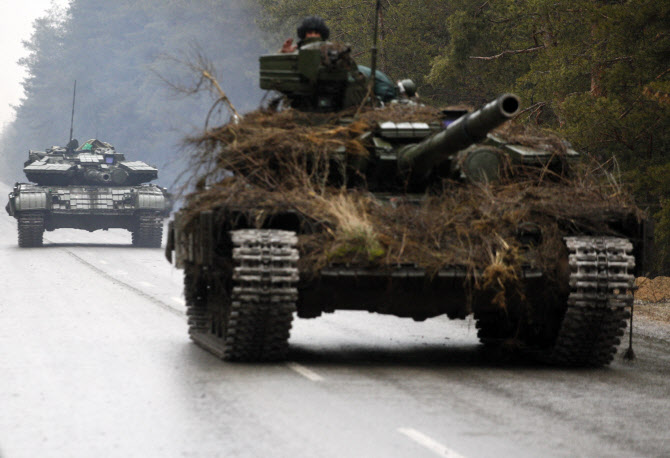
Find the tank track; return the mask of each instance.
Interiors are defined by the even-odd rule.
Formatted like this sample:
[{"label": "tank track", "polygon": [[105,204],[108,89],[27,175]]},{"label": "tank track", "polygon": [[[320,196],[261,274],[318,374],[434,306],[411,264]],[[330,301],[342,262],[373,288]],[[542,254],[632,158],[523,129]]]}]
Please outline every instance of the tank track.
[{"label": "tank track", "polygon": [[162,242],[163,224],[162,217],[153,213],[139,213],[137,220],[137,225],[136,230],[132,231],[132,244],[139,247],[160,248]]},{"label": "tank track", "polygon": [[580,236],[564,238],[569,251],[570,281],[570,291],[567,310],[555,344],[548,356],[551,363],[564,365],[597,367],[609,364],[612,360],[623,335],[630,315],[629,309],[633,303],[634,275],[635,259],[631,254],[633,247],[631,242],[625,238]]},{"label": "tank track", "polygon": [[477,337],[482,344],[491,346],[500,345],[504,340],[508,338],[513,331],[513,327],[507,317],[505,311],[499,308],[492,308],[485,310],[478,310],[474,316],[476,321]]},{"label": "tank track", "polygon": [[[634,277],[632,273],[635,266],[635,260],[631,253],[633,248],[631,242],[624,238],[579,236],[564,238],[569,254],[568,260],[570,269],[569,284],[570,289],[565,313],[561,323],[546,323],[549,327],[557,330],[557,337],[547,349],[536,342],[531,342],[522,337],[524,354],[554,365],[599,367],[609,364],[613,359],[630,315],[629,309],[633,302]],[[507,341],[513,341],[517,325],[508,318],[505,311],[498,308],[483,308],[475,312],[477,332],[480,342],[491,347],[498,347]]]},{"label": "tank track", "polygon": [[186,314],[188,318],[189,334],[200,333],[206,333],[209,328],[211,319],[207,312],[207,290],[206,283],[197,274],[195,270],[198,268],[192,265],[185,266],[184,287],[184,293],[187,306]]},{"label": "tank track", "polygon": [[39,247],[43,246],[43,236],[45,228],[44,221],[44,215],[40,213],[23,213],[18,218],[18,243],[19,247]]},{"label": "tank track", "polygon": [[[229,294],[217,295],[216,303],[210,305],[208,314],[203,314],[203,308],[195,305],[189,310],[190,335],[194,342],[225,360],[234,361],[264,361],[285,359],[288,349],[288,341],[298,295],[297,284],[299,277],[297,263],[299,256],[297,248],[297,238],[294,232],[262,229],[244,229],[230,232],[233,245],[233,255],[232,290]],[[217,315],[223,323],[215,323]]]}]

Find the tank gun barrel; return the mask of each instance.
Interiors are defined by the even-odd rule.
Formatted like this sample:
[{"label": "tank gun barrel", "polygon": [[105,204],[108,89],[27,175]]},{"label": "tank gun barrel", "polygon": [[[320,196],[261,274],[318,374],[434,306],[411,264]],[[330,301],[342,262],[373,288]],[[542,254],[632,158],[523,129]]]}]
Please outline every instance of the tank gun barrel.
[{"label": "tank gun barrel", "polygon": [[517,114],[520,104],[519,98],[515,94],[507,93],[501,95],[478,110],[460,117],[444,130],[427,138],[420,143],[408,145],[398,150],[398,167],[401,173],[407,174],[414,180],[421,180],[426,178],[434,167],[445,160],[451,155],[458,152],[484,139],[490,131],[504,123]]},{"label": "tank gun barrel", "polygon": [[112,181],[112,174],[108,171],[104,171],[98,170],[91,168],[87,168],[84,173],[84,176],[87,181],[91,183],[102,184],[110,184]]}]

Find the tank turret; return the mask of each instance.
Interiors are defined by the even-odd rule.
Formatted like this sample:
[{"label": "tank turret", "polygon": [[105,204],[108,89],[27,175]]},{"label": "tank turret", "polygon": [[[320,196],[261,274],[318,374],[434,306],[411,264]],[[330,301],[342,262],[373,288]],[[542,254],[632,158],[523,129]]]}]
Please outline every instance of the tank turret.
[{"label": "tank turret", "polygon": [[[434,125],[422,122],[400,122],[392,118],[378,124],[374,130],[365,136],[369,141],[365,141],[372,153],[367,161],[356,157],[348,163],[352,177],[366,175],[366,186],[375,191],[390,191],[410,188],[417,191],[430,184],[430,178],[448,177],[470,181],[496,181],[502,164],[501,148],[506,153],[519,156],[518,152],[487,138],[489,132],[509,120],[519,112],[520,102],[516,94],[502,94],[472,114],[465,111],[445,113],[441,123]],[[275,90],[285,95],[291,106],[301,111],[330,112],[361,104],[367,93],[367,85],[371,72],[369,68],[356,65],[350,55],[350,48],[341,44],[319,41],[309,44],[292,53],[280,53],[260,56],[260,85],[262,89]],[[378,104],[410,103],[415,105],[415,88],[410,79],[398,83],[404,90],[397,91],[388,77],[377,70],[374,89]],[[546,164],[545,151],[531,151],[526,155]],[[486,139],[494,146],[478,144]],[[340,123],[345,125],[352,120],[343,118]],[[348,179],[349,183],[355,184],[356,179]]]},{"label": "tank turret", "polygon": [[140,161],[126,161],[124,155],[115,151],[114,147],[108,143],[93,139],[86,142],[82,147],[77,149],[58,147],[52,147],[43,152],[29,151],[29,159],[24,166],[24,173],[29,180],[40,185],[95,185],[118,186],[133,186],[148,182],[157,178],[158,172],[156,168]]},{"label": "tank turret", "polygon": [[[485,139],[489,132],[510,119],[518,112],[520,104],[518,97],[508,93],[500,96],[480,109],[469,114],[464,115],[448,125],[446,129],[429,137],[417,144],[411,144],[399,148],[396,154],[399,172],[410,175],[412,181],[423,181],[429,176],[433,169],[456,154]],[[500,164],[497,154],[485,149],[471,151],[469,175],[474,179],[483,178],[488,179],[495,178]]]}]

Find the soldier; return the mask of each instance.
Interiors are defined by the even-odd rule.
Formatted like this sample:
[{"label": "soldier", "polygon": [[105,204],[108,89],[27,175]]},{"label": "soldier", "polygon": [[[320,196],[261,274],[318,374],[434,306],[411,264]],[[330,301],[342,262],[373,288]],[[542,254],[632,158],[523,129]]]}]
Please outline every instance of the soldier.
[{"label": "soldier", "polygon": [[294,46],[292,38],[287,38],[279,52],[284,53],[294,52],[302,46],[307,43],[315,41],[324,41],[328,39],[330,35],[329,29],[322,18],[315,16],[310,16],[305,18],[297,29],[297,33],[299,40],[298,44]]},{"label": "soldier", "polygon": [[399,96],[398,99],[401,103],[415,102],[418,100],[419,96],[417,92],[416,85],[411,79],[405,79],[397,82],[397,87]]},{"label": "soldier", "polygon": [[66,151],[71,154],[75,152],[75,151],[79,146],[78,140],[77,139],[73,139],[67,144],[66,149]]}]

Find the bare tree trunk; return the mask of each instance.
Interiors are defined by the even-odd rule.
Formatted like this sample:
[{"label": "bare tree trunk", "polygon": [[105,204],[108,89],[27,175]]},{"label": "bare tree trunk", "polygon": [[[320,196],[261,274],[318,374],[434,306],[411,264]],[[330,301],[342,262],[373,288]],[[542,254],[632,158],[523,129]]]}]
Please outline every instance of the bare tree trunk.
[{"label": "bare tree trunk", "polygon": [[382,72],[386,73],[388,71],[387,66],[384,49],[384,42],[385,34],[383,12],[383,8],[380,8],[379,13],[380,38],[379,43],[379,66]]},{"label": "bare tree trunk", "polygon": [[[593,59],[591,63],[591,83],[590,92],[593,97],[602,97],[606,95],[602,85],[602,79],[604,71],[604,65],[601,59],[598,59],[596,50],[594,49],[591,55]],[[598,27],[596,22],[593,22],[591,29],[591,43],[595,46],[598,41]]]}]

